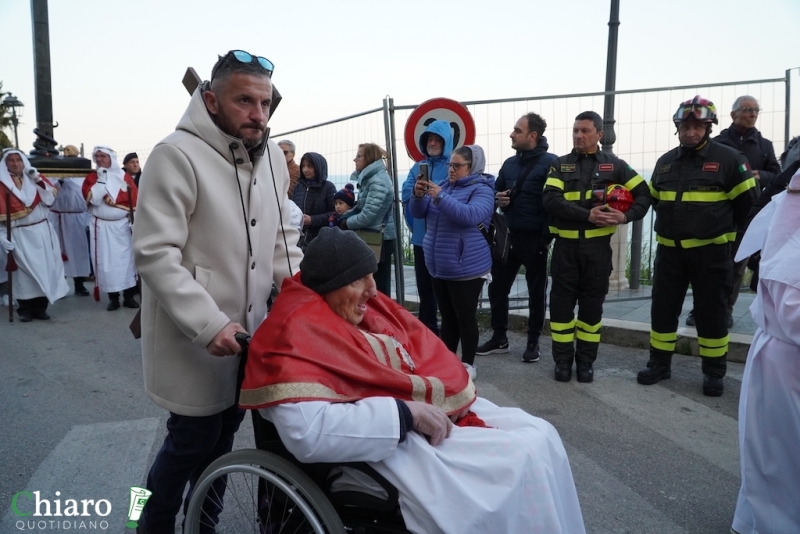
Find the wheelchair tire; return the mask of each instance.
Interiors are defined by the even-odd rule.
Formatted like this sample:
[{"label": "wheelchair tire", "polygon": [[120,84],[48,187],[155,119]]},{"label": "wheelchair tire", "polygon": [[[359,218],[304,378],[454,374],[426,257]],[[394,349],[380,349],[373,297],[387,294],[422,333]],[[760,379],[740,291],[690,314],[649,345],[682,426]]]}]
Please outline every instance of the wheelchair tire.
[{"label": "wheelchair tire", "polygon": [[[199,477],[186,514],[185,526],[187,534],[228,533],[277,534],[282,532],[324,534],[342,534],[345,529],[333,506],[321,490],[305,473],[285,459],[265,451],[248,449],[231,452],[214,461]],[[204,505],[208,508],[221,508],[216,526],[209,519],[209,514],[203,510]],[[224,506],[220,494],[224,494]]]}]

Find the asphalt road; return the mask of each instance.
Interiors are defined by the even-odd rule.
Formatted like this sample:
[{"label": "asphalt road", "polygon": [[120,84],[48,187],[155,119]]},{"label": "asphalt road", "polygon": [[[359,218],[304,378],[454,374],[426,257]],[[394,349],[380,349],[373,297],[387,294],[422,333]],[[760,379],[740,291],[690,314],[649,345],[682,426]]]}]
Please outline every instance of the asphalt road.
[{"label": "asphalt road", "polygon": [[[517,406],[552,423],[559,431],[569,454],[587,530],[592,533],[728,533],[740,482],[737,434],[737,412],[743,365],[730,363],[724,397],[710,398],[702,396],[699,358],[676,356],[671,379],[650,387],[638,386],[634,376],[647,360],[646,351],[602,345],[593,384],[555,383],[548,338],[543,338],[543,356],[539,363],[524,364],[520,360],[525,338],[510,332],[511,353],[477,358],[479,394],[501,405]],[[0,307],[0,396],[2,400],[0,444],[0,533],[18,532],[21,518],[12,512],[11,500],[19,491],[38,492],[55,507],[55,500],[105,500],[112,506],[109,515],[92,517],[107,522],[104,532],[133,532],[125,527],[130,487],[141,484],[163,438],[166,412],[152,403],[144,393],[139,346],[127,329],[134,310],[105,311],[105,302],[95,305],[91,298],[69,296],[50,307],[51,321],[8,324],[5,307]],[[252,448],[252,431],[247,419],[237,437],[236,448]],[[18,509],[30,509],[33,497],[18,496]],[[41,532],[58,530],[51,525],[26,531]]]}]

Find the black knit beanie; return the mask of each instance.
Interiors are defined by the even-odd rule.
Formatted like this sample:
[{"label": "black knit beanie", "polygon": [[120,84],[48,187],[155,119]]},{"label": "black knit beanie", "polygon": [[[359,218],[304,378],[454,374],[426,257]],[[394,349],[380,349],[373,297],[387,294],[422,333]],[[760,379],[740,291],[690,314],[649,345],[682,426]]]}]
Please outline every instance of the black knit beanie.
[{"label": "black knit beanie", "polygon": [[304,285],[321,295],[325,294],[345,286],[377,270],[377,262],[374,253],[370,247],[351,230],[343,230],[338,227],[323,227],[318,234],[307,247],[304,257],[300,264],[301,280]]}]

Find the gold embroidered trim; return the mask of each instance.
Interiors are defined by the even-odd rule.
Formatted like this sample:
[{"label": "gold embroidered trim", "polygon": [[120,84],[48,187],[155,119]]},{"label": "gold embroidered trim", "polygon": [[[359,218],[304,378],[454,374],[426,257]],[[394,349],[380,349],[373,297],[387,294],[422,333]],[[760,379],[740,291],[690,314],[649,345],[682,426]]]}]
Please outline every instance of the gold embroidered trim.
[{"label": "gold embroidered trim", "polygon": [[386,357],[385,353],[381,344],[379,340],[373,335],[369,333],[362,330],[359,330],[363,335],[368,342],[373,352],[377,359],[380,363],[385,365],[387,364]]},{"label": "gold embroidered trim", "polygon": [[444,385],[441,380],[435,377],[427,377],[430,383],[431,387],[431,403],[436,406],[442,406],[445,401],[445,389]]},{"label": "gold embroidered trim", "polygon": [[412,400],[420,402],[425,402],[426,398],[426,394],[427,388],[425,382],[423,378],[417,375],[407,375],[411,381],[412,387]]},{"label": "gold embroidered trim", "polygon": [[351,398],[337,393],[326,386],[316,383],[294,382],[296,383],[284,383],[265,386],[254,390],[242,390],[240,396],[240,404],[247,406],[251,406],[268,404],[290,399],[298,399],[309,400],[313,399],[326,400],[350,400]]},{"label": "gold embroidered trim", "polygon": [[398,353],[398,348],[399,342],[390,336],[378,334],[371,334],[376,337],[383,343],[385,350],[388,355],[390,364],[393,370],[402,371],[400,357]]}]

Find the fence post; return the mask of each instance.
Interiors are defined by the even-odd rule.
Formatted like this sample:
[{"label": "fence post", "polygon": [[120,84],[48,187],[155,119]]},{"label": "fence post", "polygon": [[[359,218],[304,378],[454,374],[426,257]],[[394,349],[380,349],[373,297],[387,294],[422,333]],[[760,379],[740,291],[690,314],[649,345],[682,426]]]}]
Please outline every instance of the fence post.
[{"label": "fence post", "polygon": [[785,80],[785,149],[788,148],[788,144],[791,138],[790,123],[791,97],[791,69],[787,69],[785,72],[786,77]]},{"label": "fence post", "polygon": [[383,101],[384,121],[388,162],[388,171],[392,177],[394,188],[394,217],[396,237],[394,242],[395,246],[394,263],[396,300],[399,304],[404,305],[404,261],[402,250],[402,208],[397,171],[397,160],[393,98],[387,96]]}]

